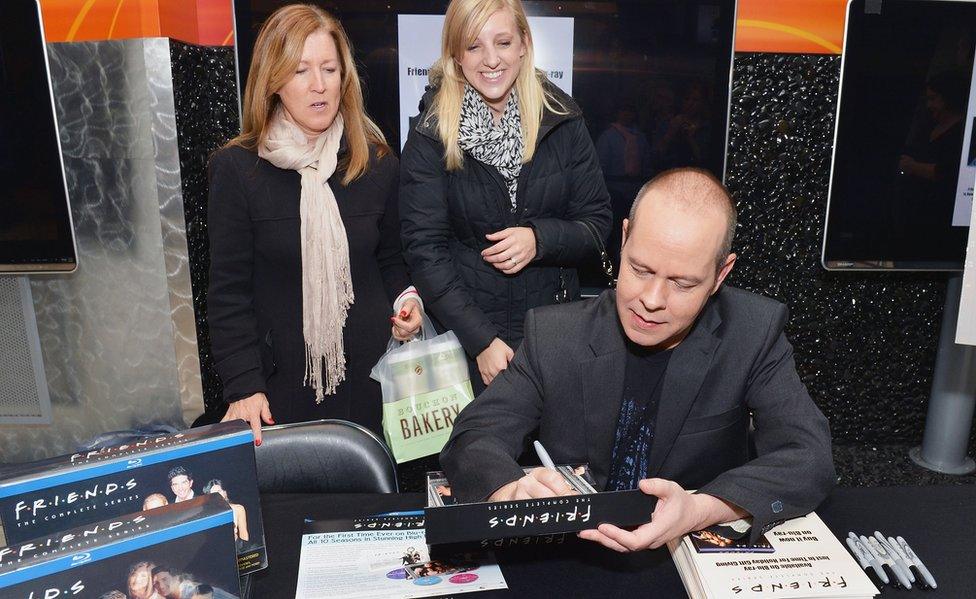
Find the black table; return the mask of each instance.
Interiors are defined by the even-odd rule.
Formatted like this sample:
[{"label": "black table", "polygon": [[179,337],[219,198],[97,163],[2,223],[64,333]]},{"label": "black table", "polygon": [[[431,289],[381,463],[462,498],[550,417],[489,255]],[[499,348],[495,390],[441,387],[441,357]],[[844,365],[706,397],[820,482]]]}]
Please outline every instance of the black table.
[{"label": "black table", "polygon": [[[959,599],[976,597],[976,552],[969,538],[976,536],[976,486],[972,485],[946,486],[837,489],[817,511],[840,539],[850,530],[869,535],[877,528],[886,534],[904,536],[936,577],[940,587],[933,591],[884,589],[884,597],[952,598]],[[513,597],[630,597],[636,593],[655,598],[685,597],[683,587],[666,549],[622,555],[591,543],[573,538],[558,546],[535,546],[508,548],[495,552]],[[269,495],[261,497],[270,568],[251,576],[250,598],[256,599],[294,598],[304,519],[349,518],[388,511],[420,508],[427,498],[421,494],[353,495]]]}]

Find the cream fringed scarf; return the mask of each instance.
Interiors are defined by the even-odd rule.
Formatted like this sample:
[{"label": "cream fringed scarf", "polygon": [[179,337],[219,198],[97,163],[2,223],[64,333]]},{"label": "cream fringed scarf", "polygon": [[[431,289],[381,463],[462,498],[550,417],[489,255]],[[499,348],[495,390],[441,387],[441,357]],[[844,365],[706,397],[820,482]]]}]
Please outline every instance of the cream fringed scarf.
[{"label": "cream fringed scarf", "polygon": [[337,154],[343,131],[342,114],[337,114],[333,124],[315,140],[309,141],[299,127],[288,120],[280,107],[270,121],[267,138],[259,145],[258,154],[279,168],[297,170],[301,176],[301,194],[300,198],[303,322],[303,331],[306,350],[305,383],[315,389],[316,404],[335,391],[337,386],[345,377],[345,359],[343,341],[343,331],[348,309],[354,300],[347,238],[335,197],[328,183],[337,166]]}]

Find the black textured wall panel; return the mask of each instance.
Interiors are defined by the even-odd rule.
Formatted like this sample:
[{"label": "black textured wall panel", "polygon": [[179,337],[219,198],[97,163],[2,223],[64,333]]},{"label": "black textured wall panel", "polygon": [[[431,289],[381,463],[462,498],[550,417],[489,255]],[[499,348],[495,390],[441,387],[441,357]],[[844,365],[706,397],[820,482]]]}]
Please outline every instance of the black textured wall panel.
[{"label": "black textured wall panel", "polygon": [[793,343],[798,369],[813,398],[829,417],[835,440],[877,443],[921,440],[944,299],[946,275],[930,273],[841,273],[825,271],[820,264],[840,66],[840,56],[738,54],[735,59],[727,182],[737,201],[740,219],[735,248],[740,258],[731,278],[734,284],[781,300],[792,310],[787,332]]},{"label": "black textured wall panel", "polygon": [[196,318],[198,348],[200,353],[202,382],[205,404],[209,409],[219,402],[222,388],[214,367],[210,349],[210,339],[206,321],[206,297],[209,267],[209,254],[206,222],[207,208],[207,161],[212,152],[239,132],[239,123],[234,53],[233,47],[205,47],[186,44],[170,40],[170,44],[184,207],[191,280]]}]

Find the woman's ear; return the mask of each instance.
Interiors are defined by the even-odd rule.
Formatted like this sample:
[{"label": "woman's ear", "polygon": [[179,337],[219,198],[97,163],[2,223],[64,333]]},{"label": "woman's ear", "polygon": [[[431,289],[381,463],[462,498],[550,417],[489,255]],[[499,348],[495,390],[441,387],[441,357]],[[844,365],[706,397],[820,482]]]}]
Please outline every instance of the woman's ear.
[{"label": "woman's ear", "polygon": [[526,53],[528,48],[532,46],[532,42],[531,33],[527,32],[520,32],[521,41],[522,41],[521,47],[520,58],[524,57]]}]

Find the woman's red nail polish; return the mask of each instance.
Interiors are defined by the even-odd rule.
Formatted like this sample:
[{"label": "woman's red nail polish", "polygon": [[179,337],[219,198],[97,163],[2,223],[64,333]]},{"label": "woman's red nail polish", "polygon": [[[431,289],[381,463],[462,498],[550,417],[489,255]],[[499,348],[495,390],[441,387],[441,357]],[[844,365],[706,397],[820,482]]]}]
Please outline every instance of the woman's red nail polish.
[{"label": "woman's red nail polish", "polygon": [[392,317],[390,317],[390,322],[393,323],[395,323],[395,317],[390,316]]}]

